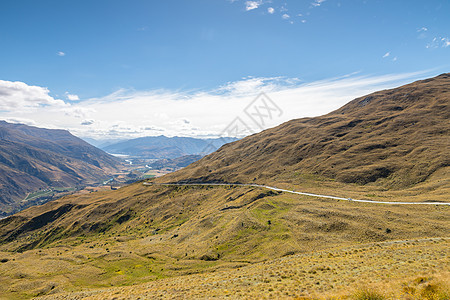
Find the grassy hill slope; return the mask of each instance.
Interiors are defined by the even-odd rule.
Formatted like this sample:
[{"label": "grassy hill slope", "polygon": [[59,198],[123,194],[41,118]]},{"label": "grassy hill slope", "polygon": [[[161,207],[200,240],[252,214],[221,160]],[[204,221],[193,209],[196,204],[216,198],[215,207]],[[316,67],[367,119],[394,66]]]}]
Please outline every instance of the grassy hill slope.
[{"label": "grassy hill slope", "polygon": [[[0,221],[0,259],[7,259],[0,266],[0,278],[4,284],[0,294],[22,298],[60,291],[75,291],[87,287],[94,288],[141,283],[163,278],[239,267],[284,256],[322,252],[334,247],[341,247],[398,240],[449,236],[448,221],[450,217],[448,207],[429,206],[421,207],[420,211],[411,206],[387,206],[320,199],[305,196],[277,193],[262,188],[202,186],[177,187],[157,186],[147,186],[137,183],[116,191],[100,192],[83,196],[68,196],[38,207],[33,207]],[[390,264],[387,259],[381,264]]]},{"label": "grassy hill slope", "polygon": [[310,174],[346,183],[366,184],[371,183],[389,188],[404,188],[422,182],[438,171],[442,174],[441,179],[448,179],[448,167],[450,163],[448,152],[450,145],[450,74],[443,74],[435,78],[419,81],[398,88],[378,92],[356,99],[339,109],[323,116],[293,120],[230,144],[225,145],[217,151],[181,171],[166,176],[160,181],[217,181],[250,183],[287,182],[294,184],[299,183],[302,179],[298,174]]}]

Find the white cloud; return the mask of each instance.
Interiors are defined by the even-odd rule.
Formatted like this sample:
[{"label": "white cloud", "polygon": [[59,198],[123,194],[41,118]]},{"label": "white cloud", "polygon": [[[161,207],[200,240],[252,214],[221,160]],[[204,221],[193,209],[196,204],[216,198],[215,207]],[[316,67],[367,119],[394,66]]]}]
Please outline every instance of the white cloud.
[{"label": "white cloud", "polygon": [[385,53],[382,57],[382,58],[386,58],[390,56],[390,52]]},{"label": "white cloud", "polygon": [[424,27],[421,28],[416,31],[419,33],[419,34],[417,38],[420,39],[424,39],[428,36],[427,35],[428,28]]},{"label": "white cloud", "polygon": [[67,99],[71,101],[76,101],[80,100],[79,96],[74,94],[71,94],[68,92],[65,93]]},{"label": "white cloud", "polygon": [[94,120],[85,120],[80,123],[80,124],[84,126],[88,126],[93,124],[95,123]]},{"label": "white cloud", "polygon": [[397,56],[393,58],[392,61],[394,61],[394,62],[398,60]]},{"label": "white cloud", "polygon": [[286,14],[284,14],[283,13],[282,18],[286,20],[290,18],[290,15]]},{"label": "white cloud", "polygon": [[249,11],[255,9],[257,9],[262,3],[262,1],[247,1],[245,2],[246,6],[246,10]]},{"label": "white cloud", "polygon": [[34,108],[43,107],[47,108],[58,107],[67,107],[63,100],[55,99],[49,95],[49,91],[46,87],[32,86],[28,85],[22,82],[15,82],[0,80],[0,111],[26,111]]},{"label": "white cloud", "polygon": [[23,124],[31,126],[35,126],[37,125],[35,121],[30,119],[22,118],[6,118],[3,120],[9,123],[19,124]]},{"label": "white cloud", "polygon": [[437,38],[433,38],[433,40],[425,46],[427,47],[425,48],[436,48],[438,47]]},{"label": "white cloud", "polygon": [[[0,119],[12,120],[49,128],[64,128],[79,136],[104,139],[109,138],[131,138],[151,135],[212,136],[220,134],[232,120],[239,116],[256,132],[260,129],[250,120],[245,118],[244,109],[263,90],[284,112],[282,116],[267,123],[268,128],[292,119],[321,115],[338,108],[354,98],[379,90],[398,86],[416,79],[427,77],[430,73],[420,72],[379,76],[360,76],[356,74],[307,83],[303,82],[296,78],[272,77],[247,77],[237,81],[227,83],[219,88],[197,92],[180,92],[163,90],[145,91],[138,91],[122,89],[100,98],[94,98],[78,102],[65,103],[48,96],[49,91],[45,88],[29,86],[24,83],[16,84],[14,89],[4,87],[8,85],[0,81]],[[30,100],[41,98],[37,103]],[[23,109],[24,104],[30,109]]]},{"label": "white cloud", "polygon": [[89,116],[95,113],[96,113],[95,109],[86,107],[79,105],[69,105],[69,106],[61,110],[65,115],[65,116],[74,118],[79,119],[87,118]]},{"label": "white cloud", "polygon": [[281,88],[291,87],[299,84],[300,80],[296,78],[272,77],[246,77],[239,81],[229,82],[215,90],[211,92],[221,95],[238,96],[242,96],[254,93],[257,91],[269,93],[279,90]]},{"label": "white cloud", "polygon": [[322,3],[326,1],[327,0],[316,0],[312,3],[311,4],[312,6],[317,7],[321,5]]},{"label": "white cloud", "polygon": [[59,51],[58,50],[57,55],[62,57],[66,55],[66,53],[61,51]]},{"label": "white cloud", "polygon": [[273,7],[269,7],[267,10],[269,14],[273,14],[275,11],[275,9]]},{"label": "white cloud", "polygon": [[450,46],[450,39],[447,37],[434,37],[431,42],[426,45],[426,48],[446,48]]},{"label": "white cloud", "polygon": [[449,38],[442,38],[441,41],[442,41],[442,45],[443,47],[447,47],[450,46],[450,42]]}]

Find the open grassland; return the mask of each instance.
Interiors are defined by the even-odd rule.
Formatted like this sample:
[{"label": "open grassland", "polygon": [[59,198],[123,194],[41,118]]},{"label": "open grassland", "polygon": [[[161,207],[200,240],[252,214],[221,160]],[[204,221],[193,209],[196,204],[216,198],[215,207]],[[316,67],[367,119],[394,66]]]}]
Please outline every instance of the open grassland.
[{"label": "open grassland", "polygon": [[[440,299],[449,299],[450,292],[447,280],[449,275],[449,240],[437,238],[391,242],[371,243],[348,247],[341,247],[280,258],[243,267],[156,280],[148,283],[133,286],[91,290],[83,292],[57,294],[58,288],[55,280],[55,293],[42,299],[201,299],[216,298],[239,299]],[[137,266],[129,265],[128,269],[133,269]]]},{"label": "open grassland", "polygon": [[39,190],[28,194],[22,201],[24,202],[36,199],[37,198],[43,197],[54,196],[58,194],[61,196],[68,193],[71,193],[77,190],[74,188],[66,187],[68,188],[50,188],[42,190]]},{"label": "open grassland", "polygon": [[[186,289],[176,287],[184,285],[193,297],[227,295],[267,296],[292,298],[296,296],[351,295],[348,286],[355,290],[366,284],[384,290],[388,284],[394,293],[401,291],[395,284],[422,276],[433,282],[443,276],[448,266],[448,241],[441,238],[449,236],[450,209],[445,206],[391,206],[330,200],[270,191],[262,188],[231,186],[148,186],[137,183],[114,191],[98,192],[83,196],[68,196],[39,207],[34,207],[1,222],[0,231],[3,243],[0,247],[0,295],[10,298],[26,298],[59,292],[122,286],[149,282],[152,291],[147,297],[157,296],[156,291],[167,293],[168,297],[184,295]],[[204,285],[195,286],[196,280],[205,281]],[[410,240],[402,244],[391,241]],[[131,294],[134,287],[125,290]]]},{"label": "open grassland", "polygon": [[444,167],[437,171],[426,180],[418,184],[409,187],[397,188],[386,188],[375,183],[371,183],[364,185],[344,183],[321,176],[298,172],[287,172],[277,177],[277,180],[266,180],[264,181],[277,187],[286,189],[341,197],[345,198],[364,199],[380,201],[417,202],[446,202],[450,203],[450,167]]}]

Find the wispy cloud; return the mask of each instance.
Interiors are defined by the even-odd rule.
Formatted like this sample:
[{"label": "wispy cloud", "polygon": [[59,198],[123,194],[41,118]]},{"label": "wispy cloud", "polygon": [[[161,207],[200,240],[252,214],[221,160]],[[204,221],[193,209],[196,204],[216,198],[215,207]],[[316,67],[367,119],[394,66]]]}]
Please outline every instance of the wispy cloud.
[{"label": "wispy cloud", "polygon": [[426,45],[426,48],[446,48],[450,46],[450,39],[447,37],[434,37],[431,42]]},{"label": "wispy cloud", "polygon": [[[245,11],[250,11],[255,10],[262,7],[262,6],[267,5],[266,12],[267,10],[267,15],[279,14],[283,20],[288,20],[289,24],[300,23],[306,23],[308,19],[304,18],[312,13],[310,11],[317,7],[321,6],[327,0],[314,0],[310,3],[306,2],[303,9],[307,11],[304,14],[297,11],[290,11],[288,7],[288,3],[289,2],[285,1],[281,3],[277,3],[277,1],[269,0],[252,0],[248,1],[242,1],[245,5]],[[228,2],[233,3],[240,1],[238,0],[228,0]],[[294,15],[296,17],[302,18],[298,21],[293,19]]]},{"label": "wispy cloud", "polygon": [[246,6],[246,10],[248,11],[256,9],[262,4],[262,1],[247,1],[245,2]]},{"label": "wispy cloud", "polygon": [[327,0],[316,0],[312,3],[310,4],[315,7],[321,6],[322,3],[326,1]]},{"label": "wispy cloud", "polygon": [[[391,52],[386,52],[382,57],[383,59],[387,59],[387,58],[391,57]],[[393,56],[395,57],[392,57],[392,61],[394,62],[397,61],[398,57],[397,56]]]},{"label": "wispy cloud", "polygon": [[58,51],[57,54],[58,56],[62,57],[66,55],[66,53],[62,51]]},{"label": "wispy cloud", "polygon": [[251,94],[257,91],[269,93],[277,91],[280,89],[283,89],[291,87],[296,86],[302,82],[297,78],[273,77],[253,77],[249,76],[251,77],[246,77],[241,80],[230,82],[227,83],[214,90],[211,90],[210,93],[221,95],[238,96],[243,96]]},{"label": "wispy cloud", "polygon": [[443,46],[445,47],[449,47],[450,46],[450,42],[449,38],[445,38],[445,40],[443,42]]},{"label": "wispy cloud", "polygon": [[422,28],[417,29],[417,33],[419,33],[418,38],[419,39],[425,39],[427,36],[428,28],[424,27],[420,27]]},{"label": "wispy cloud", "polygon": [[[418,79],[426,77],[431,72],[419,72],[378,76],[364,76],[356,74],[307,83],[295,78],[273,77],[247,77],[240,80],[227,83],[215,89],[203,91],[185,92],[164,90],[140,91],[121,89],[109,95],[77,102],[66,102],[50,97],[48,89],[25,84],[0,81],[0,119],[13,120],[23,120],[46,128],[65,128],[79,136],[98,138],[130,138],[151,135],[213,136],[218,134],[263,90],[284,112],[282,118],[267,123],[267,128],[295,118],[317,116],[334,110],[351,100],[374,91],[394,87]],[[254,126],[251,130],[258,131],[258,127]]]},{"label": "wispy cloud", "polygon": [[33,120],[24,118],[16,118],[12,117],[14,118],[4,118],[4,122],[5,121],[9,123],[19,124],[23,124],[31,126],[35,126],[39,125]]}]

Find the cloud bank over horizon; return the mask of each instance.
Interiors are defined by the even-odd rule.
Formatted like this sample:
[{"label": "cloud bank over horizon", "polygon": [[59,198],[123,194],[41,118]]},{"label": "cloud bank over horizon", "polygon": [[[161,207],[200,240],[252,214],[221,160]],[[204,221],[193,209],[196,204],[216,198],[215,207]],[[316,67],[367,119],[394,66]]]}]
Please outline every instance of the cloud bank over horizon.
[{"label": "cloud bank over horizon", "polygon": [[[182,91],[162,90],[140,91],[129,89],[120,89],[104,97],[87,99],[80,99],[68,93],[64,96],[66,100],[54,98],[48,88],[28,85],[25,83],[0,80],[0,119],[11,122],[32,125],[41,127],[67,129],[77,136],[99,139],[119,139],[161,135],[172,136],[211,137],[219,136],[230,123],[237,118],[248,128],[247,132],[240,132],[244,135],[256,132],[275,126],[292,119],[322,115],[336,109],[355,98],[378,90],[395,87],[419,79],[431,76],[431,70],[421,72],[366,76],[355,73],[337,78],[332,78],[311,82],[303,82],[297,78],[271,77],[245,77],[238,81],[229,82],[215,89],[200,91]],[[262,91],[281,109],[282,113],[267,121],[261,129],[243,112]]]}]

